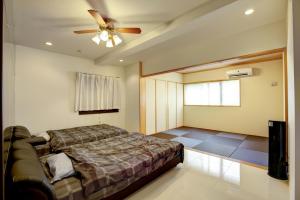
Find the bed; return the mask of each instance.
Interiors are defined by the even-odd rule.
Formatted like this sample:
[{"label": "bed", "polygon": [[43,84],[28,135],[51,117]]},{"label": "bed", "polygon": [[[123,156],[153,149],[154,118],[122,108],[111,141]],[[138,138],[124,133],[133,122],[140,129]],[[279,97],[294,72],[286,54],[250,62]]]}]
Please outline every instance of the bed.
[{"label": "bed", "polygon": [[53,151],[57,151],[62,149],[65,147],[75,144],[84,143],[93,141],[100,140],[111,137],[116,136],[123,134],[129,134],[127,133],[129,132],[124,129],[110,125],[106,124],[99,124],[101,125],[84,126],[72,128],[56,130],[50,130],[46,132],[50,135],[51,140],[50,141],[51,150]]},{"label": "bed", "polygon": [[[122,199],[138,189],[166,171],[174,167],[179,163],[183,162],[184,157],[183,150],[183,145],[179,143],[144,135],[137,133],[129,133],[116,127],[102,126],[102,128],[98,127],[80,127],[53,131],[49,131],[51,138],[50,142],[46,144],[49,152],[43,154],[39,159],[44,176],[43,181],[51,179],[51,174],[45,160],[50,156],[56,153],[61,152],[65,153],[72,161],[76,173],[75,175],[50,184],[52,195],[45,195],[50,199],[54,197],[59,200],[65,200],[70,199],[79,200],[86,199],[90,200],[95,199],[102,199],[106,200],[113,199]],[[81,138],[79,141],[78,138],[71,140],[69,135],[76,130],[77,137]],[[87,133],[93,135],[93,139],[86,139],[82,136]],[[59,136],[65,135],[62,137],[56,137]],[[77,130],[83,130],[82,132]]]},{"label": "bed", "polygon": [[35,145],[34,147],[39,157],[48,154],[52,152],[57,152],[71,145],[78,144],[100,140],[110,137],[117,136],[123,134],[128,134],[128,131],[124,129],[110,125],[106,124],[99,124],[101,125],[84,126],[64,129],[52,130],[47,131],[51,139],[49,142],[45,142],[42,144]]}]

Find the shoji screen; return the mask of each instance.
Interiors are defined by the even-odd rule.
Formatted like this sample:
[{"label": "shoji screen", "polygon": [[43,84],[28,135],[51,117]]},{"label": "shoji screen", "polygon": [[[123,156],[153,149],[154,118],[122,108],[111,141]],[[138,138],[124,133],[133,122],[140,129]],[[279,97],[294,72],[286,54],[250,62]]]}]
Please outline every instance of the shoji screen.
[{"label": "shoji screen", "polygon": [[156,132],[159,132],[167,130],[167,89],[167,83],[166,81],[156,80]]},{"label": "shoji screen", "polygon": [[179,83],[177,83],[177,127],[179,127],[183,126],[183,84]]},{"label": "shoji screen", "polygon": [[177,111],[176,113],[177,107],[177,94],[176,89],[177,91],[177,86],[175,82],[168,82],[168,91],[167,89],[168,97],[168,129],[172,129],[177,127]]},{"label": "shoji screen", "polygon": [[156,94],[155,89],[156,91],[155,84],[155,80],[151,79],[146,79],[146,134],[152,134],[156,132],[156,122],[155,118],[156,108],[155,103],[156,99],[155,98]]}]

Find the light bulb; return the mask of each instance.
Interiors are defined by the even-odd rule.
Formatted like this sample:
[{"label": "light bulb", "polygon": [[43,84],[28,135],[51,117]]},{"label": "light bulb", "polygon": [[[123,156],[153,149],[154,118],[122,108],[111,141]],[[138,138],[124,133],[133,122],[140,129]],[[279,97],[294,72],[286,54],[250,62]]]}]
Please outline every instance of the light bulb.
[{"label": "light bulb", "polygon": [[112,39],[108,39],[110,40],[107,40],[106,45],[106,47],[111,48],[113,47],[113,43]]},{"label": "light bulb", "polygon": [[103,30],[100,35],[101,40],[106,41],[108,40],[109,35],[107,31],[105,30]]},{"label": "light bulb", "polygon": [[253,9],[249,9],[244,12],[245,15],[249,15],[253,14],[255,10]]},{"label": "light bulb", "polygon": [[120,44],[122,41],[122,40],[118,35],[114,35],[113,38],[116,46]]},{"label": "light bulb", "polygon": [[50,46],[54,45],[50,42],[46,42],[45,44],[49,46]]},{"label": "light bulb", "polygon": [[91,39],[98,45],[100,44],[101,39],[99,35],[100,34],[98,34]]}]

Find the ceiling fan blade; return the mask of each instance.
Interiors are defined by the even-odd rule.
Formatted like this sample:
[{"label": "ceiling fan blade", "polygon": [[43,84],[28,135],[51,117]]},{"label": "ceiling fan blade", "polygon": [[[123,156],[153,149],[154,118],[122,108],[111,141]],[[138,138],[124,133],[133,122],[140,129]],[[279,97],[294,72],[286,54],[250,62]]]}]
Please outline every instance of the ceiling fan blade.
[{"label": "ceiling fan blade", "polygon": [[141,33],[141,29],[139,28],[116,28],[115,30],[122,33],[129,33],[140,34]]},{"label": "ceiling fan blade", "polygon": [[100,26],[106,27],[107,25],[105,21],[102,16],[97,12],[99,11],[93,10],[88,10],[88,11]]},{"label": "ceiling fan blade", "polygon": [[117,19],[116,21],[115,19],[104,16],[102,16],[102,17],[106,23],[117,23]]},{"label": "ceiling fan blade", "polygon": [[91,33],[95,33],[99,31],[96,29],[92,29],[90,30],[84,30],[74,31],[74,33],[79,34],[84,34]]}]

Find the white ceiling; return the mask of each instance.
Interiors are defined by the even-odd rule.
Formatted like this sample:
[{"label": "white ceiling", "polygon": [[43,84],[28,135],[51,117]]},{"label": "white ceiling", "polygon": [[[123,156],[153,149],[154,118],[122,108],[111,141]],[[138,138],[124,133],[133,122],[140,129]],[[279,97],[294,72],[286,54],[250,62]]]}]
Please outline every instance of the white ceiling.
[{"label": "white ceiling", "polygon": [[[94,59],[99,63],[126,65],[130,64],[162,52],[170,48],[174,48],[192,41],[202,42],[234,34],[278,21],[283,20],[286,16],[286,0],[175,0],[14,0],[14,37],[17,44],[66,54]],[[73,30],[78,30],[88,28],[97,28],[96,24],[87,11],[91,8],[97,9],[103,14],[115,19],[119,22],[116,26],[136,26],[142,28],[143,35],[136,35],[122,34],[124,41],[120,46],[113,48],[107,48],[95,45],[91,40],[92,35],[77,35],[73,34]],[[255,8],[255,13],[250,16],[246,16],[242,13],[249,8]],[[51,41],[54,45],[50,47],[44,44],[47,41]],[[124,63],[119,63],[120,58],[126,59]]]},{"label": "white ceiling", "polygon": [[[189,31],[176,37],[164,41],[159,44],[146,49],[137,53],[126,56],[127,62],[134,62],[137,60],[145,60],[155,56],[164,52],[168,52],[169,49],[179,48],[182,46],[186,46],[191,45],[197,42],[197,44],[205,46],[213,41],[218,40],[250,30],[285,20],[286,16],[286,12],[287,0],[240,0],[233,3],[207,14],[208,15],[203,16],[193,24]],[[249,8],[254,8],[255,10],[254,14],[249,16],[244,16],[244,11]],[[105,57],[103,57],[103,62],[112,62],[112,60]],[[114,52],[118,56],[118,55]]]},{"label": "white ceiling", "polygon": [[[167,22],[210,0],[206,0],[113,0],[14,0],[14,22],[15,42],[18,44],[65,54],[95,59],[104,55],[121,47],[127,43],[144,35],[158,26]],[[118,20],[117,27],[140,27],[142,30],[142,35],[128,34],[121,34],[124,40],[123,44],[117,47],[110,49],[103,46],[97,46],[91,40],[94,34],[80,35],[75,35],[72,31],[89,28],[97,28],[95,22],[87,11],[89,8],[98,9],[100,13]],[[45,41],[52,41],[53,47],[45,46]],[[82,51],[79,54],[78,50]]]}]

